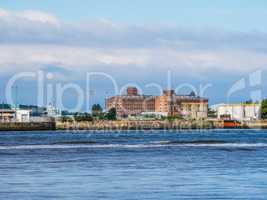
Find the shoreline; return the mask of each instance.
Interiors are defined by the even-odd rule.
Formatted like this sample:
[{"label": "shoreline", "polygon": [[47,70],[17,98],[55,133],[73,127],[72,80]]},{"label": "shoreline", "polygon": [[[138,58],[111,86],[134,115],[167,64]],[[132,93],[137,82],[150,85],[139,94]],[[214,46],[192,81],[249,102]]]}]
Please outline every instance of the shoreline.
[{"label": "shoreline", "polygon": [[149,120],[145,121],[121,120],[115,121],[104,121],[82,122],[62,122],[58,121],[46,122],[36,122],[20,123],[16,122],[6,123],[0,123],[0,132],[7,131],[76,131],[127,131],[139,131],[160,130],[164,131],[195,130],[203,130],[226,129],[231,129],[229,130],[238,129],[267,129],[267,120],[252,121],[242,122],[238,126],[234,127],[226,127],[223,121],[219,120],[176,120],[172,121],[162,120]]}]

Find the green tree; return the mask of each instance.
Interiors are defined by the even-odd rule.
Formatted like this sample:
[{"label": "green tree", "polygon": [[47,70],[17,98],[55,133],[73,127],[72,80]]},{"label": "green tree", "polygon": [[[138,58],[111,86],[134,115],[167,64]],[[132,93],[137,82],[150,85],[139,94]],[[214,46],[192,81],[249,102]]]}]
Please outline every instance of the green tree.
[{"label": "green tree", "polygon": [[263,119],[267,119],[267,99],[264,99],[261,103],[261,118]]},{"label": "green tree", "polygon": [[252,104],[253,103],[253,99],[252,101],[251,99],[244,102],[246,104]]},{"label": "green tree", "polygon": [[3,103],[1,104],[0,105],[0,109],[11,109],[11,105]]},{"label": "green tree", "polygon": [[61,122],[73,122],[73,118],[66,116],[62,116],[60,119]]},{"label": "green tree", "polygon": [[88,113],[76,113],[74,116],[75,121],[80,122],[86,122],[93,121],[93,120],[92,116]]},{"label": "green tree", "polygon": [[213,118],[217,118],[217,114],[216,111],[209,108],[208,109],[208,117]]},{"label": "green tree", "polygon": [[103,110],[101,106],[102,105],[96,104],[95,103],[92,107],[92,114],[93,116],[97,116],[101,114]]},{"label": "green tree", "polygon": [[170,122],[175,122],[173,121],[183,119],[182,116],[178,115],[177,115],[173,116],[168,116],[160,118],[163,120],[168,120]]},{"label": "green tree", "polygon": [[116,120],[117,118],[116,109],[115,108],[111,108],[105,116],[106,119],[109,120]]}]

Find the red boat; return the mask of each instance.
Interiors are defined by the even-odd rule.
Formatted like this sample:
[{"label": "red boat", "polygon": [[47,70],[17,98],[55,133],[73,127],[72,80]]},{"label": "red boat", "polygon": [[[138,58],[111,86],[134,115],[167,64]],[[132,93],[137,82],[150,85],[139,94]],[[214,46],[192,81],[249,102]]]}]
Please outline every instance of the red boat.
[{"label": "red boat", "polygon": [[234,120],[224,120],[224,125],[223,123],[224,127],[225,128],[241,128],[242,126],[241,122]]}]

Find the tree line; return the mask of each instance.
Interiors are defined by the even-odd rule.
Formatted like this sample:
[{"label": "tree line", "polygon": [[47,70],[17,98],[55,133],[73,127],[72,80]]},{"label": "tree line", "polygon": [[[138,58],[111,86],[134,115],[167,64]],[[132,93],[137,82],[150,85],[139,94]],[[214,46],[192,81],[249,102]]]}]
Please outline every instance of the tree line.
[{"label": "tree line", "polygon": [[94,104],[92,107],[92,112],[90,113],[85,112],[83,113],[79,112],[75,113],[66,113],[61,117],[61,121],[64,122],[70,122],[74,121],[79,122],[91,122],[95,120],[104,120],[113,121],[117,119],[116,110],[115,108],[111,108],[109,111],[105,112],[103,112],[103,110],[100,104]]}]

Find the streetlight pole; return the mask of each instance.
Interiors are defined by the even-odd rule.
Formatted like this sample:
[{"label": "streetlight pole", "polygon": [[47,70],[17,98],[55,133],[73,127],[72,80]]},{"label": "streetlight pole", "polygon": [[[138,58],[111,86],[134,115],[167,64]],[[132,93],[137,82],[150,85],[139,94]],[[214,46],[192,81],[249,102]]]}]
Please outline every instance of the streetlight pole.
[{"label": "streetlight pole", "polygon": [[16,111],[18,108],[18,86],[15,86],[15,91],[16,105]]},{"label": "streetlight pole", "polygon": [[17,103],[18,105],[18,86],[14,86],[13,85],[12,90],[15,90],[15,103],[14,107],[15,105],[15,110],[17,110],[17,105],[18,107]]}]

